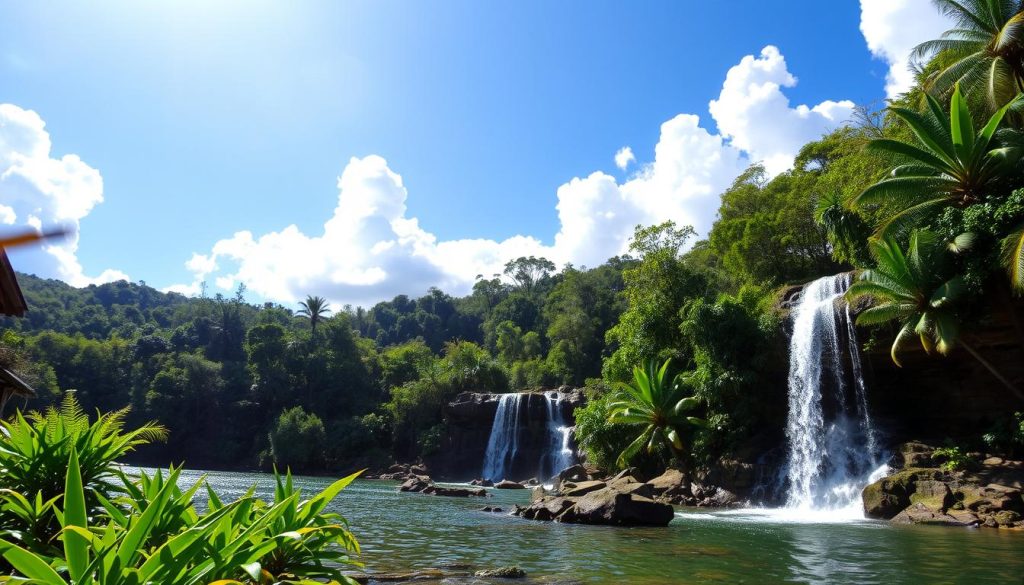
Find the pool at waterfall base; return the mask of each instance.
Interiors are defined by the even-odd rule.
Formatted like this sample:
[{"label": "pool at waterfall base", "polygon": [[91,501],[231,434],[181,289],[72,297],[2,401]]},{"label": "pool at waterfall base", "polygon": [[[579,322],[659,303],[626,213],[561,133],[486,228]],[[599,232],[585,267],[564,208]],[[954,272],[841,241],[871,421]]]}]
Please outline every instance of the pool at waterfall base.
[{"label": "pool at waterfall base", "polygon": [[[527,582],[596,584],[811,583],[850,584],[1021,583],[1024,575],[1024,531],[893,525],[884,522],[817,517],[780,509],[707,510],[677,508],[676,518],[665,528],[619,528],[530,521],[506,515],[510,508],[528,502],[528,490],[489,490],[489,498],[449,498],[397,492],[398,482],[357,479],[329,507],[345,516],[359,539],[366,573],[383,573],[467,565],[479,570],[515,564],[527,572]],[[221,497],[237,497],[255,483],[258,495],[272,496],[274,479],[267,474],[210,472],[207,479]],[[296,482],[308,496],[330,484],[331,478],[296,477]],[[437,583],[489,583],[486,579],[453,577]],[[203,472],[186,470],[181,481],[192,484]],[[484,505],[503,507],[504,513],[482,512]]]}]

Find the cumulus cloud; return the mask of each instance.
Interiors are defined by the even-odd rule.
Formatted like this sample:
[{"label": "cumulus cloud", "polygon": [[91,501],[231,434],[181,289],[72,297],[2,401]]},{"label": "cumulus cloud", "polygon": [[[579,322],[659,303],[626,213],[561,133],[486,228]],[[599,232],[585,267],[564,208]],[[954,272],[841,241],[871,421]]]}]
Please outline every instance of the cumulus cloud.
[{"label": "cumulus cloud", "polygon": [[885,87],[888,98],[895,98],[909,90],[914,83],[914,75],[911,68],[910,55],[914,47],[924,41],[938,37],[953,26],[952,22],[938,11],[930,0],[861,0],[861,17],[860,28],[871,54],[889,64]]},{"label": "cumulus cloud", "polygon": [[[367,305],[400,294],[419,295],[433,285],[453,294],[468,294],[476,276],[499,273],[506,262],[521,256],[544,256],[559,264],[596,266],[612,256],[626,252],[634,226],[672,220],[706,234],[717,213],[720,194],[750,162],[763,160],[772,174],[788,169],[802,144],[843,123],[854,107],[849,101],[827,101],[816,105],[791,107],[782,90],[797,84],[778,49],[768,46],[757,56],[747,56],[728,72],[719,97],[709,105],[718,132],[707,130],[695,114],[680,114],[662,124],[652,160],[642,164],[624,183],[601,171],[573,178],[556,189],[559,228],[550,246],[531,236],[517,236],[501,241],[478,239],[440,241],[406,213],[408,193],[401,176],[377,155],[350,159],[338,180],[338,197],[334,213],[315,236],[302,233],[294,224],[260,236],[244,230],[215,243],[208,253],[195,253],[186,264],[195,280],[172,289],[194,294],[208,278],[224,290],[242,282],[257,295],[291,303],[309,294],[319,294],[334,302]],[[631,148],[625,147],[615,154],[615,166],[624,170],[637,159]]]},{"label": "cumulus cloud", "polygon": [[123,272],[109,269],[94,277],[87,276],[77,258],[79,224],[103,199],[103,183],[99,172],[82,161],[77,155],[71,154],[56,159],[51,156],[52,144],[43,119],[35,112],[10,104],[0,104],[0,223],[36,229],[57,225],[72,228],[75,233],[64,241],[30,251],[18,250],[11,253],[18,258],[17,268],[48,277],[56,277],[76,286],[128,278]]},{"label": "cumulus cloud", "polygon": [[777,174],[789,168],[795,155],[804,143],[849,119],[855,105],[850,101],[825,101],[812,107],[801,105],[793,108],[781,89],[797,85],[797,78],[788,71],[784,57],[775,46],[766,46],[757,58],[750,54],[729,70],[719,98],[710,102],[709,109],[722,135],[730,139],[731,145],[748,153],[753,160],[761,160],[770,174]]},{"label": "cumulus cloud", "polygon": [[636,161],[635,156],[630,146],[624,146],[616,152],[614,159],[616,166],[621,170],[625,171],[630,164]]}]

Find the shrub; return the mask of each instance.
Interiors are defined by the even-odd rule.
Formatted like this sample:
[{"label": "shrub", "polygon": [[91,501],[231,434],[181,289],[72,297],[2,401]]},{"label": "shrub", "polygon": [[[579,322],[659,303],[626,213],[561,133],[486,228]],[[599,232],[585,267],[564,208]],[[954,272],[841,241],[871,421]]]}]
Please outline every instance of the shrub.
[{"label": "shrub", "polygon": [[270,455],[274,465],[284,468],[289,467],[297,470],[308,471],[323,464],[323,447],[326,437],[325,427],[322,421],[316,414],[307,413],[298,405],[281,413],[269,435],[270,445]]}]

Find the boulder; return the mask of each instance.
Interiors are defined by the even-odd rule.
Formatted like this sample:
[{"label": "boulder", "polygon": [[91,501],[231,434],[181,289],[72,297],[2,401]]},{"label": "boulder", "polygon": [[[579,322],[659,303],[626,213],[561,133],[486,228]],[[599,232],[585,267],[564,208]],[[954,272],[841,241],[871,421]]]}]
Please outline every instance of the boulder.
[{"label": "boulder", "polygon": [[573,507],[562,514],[559,518],[562,522],[627,526],[667,526],[674,516],[674,509],[670,505],[657,502],[645,497],[605,489],[592,492],[578,499]]},{"label": "boulder", "polygon": [[413,476],[408,479],[399,487],[399,491],[404,492],[421,492],[430,487],[433,486],[433,482],[429,477],[421,476]]},{"label": "boulder", "polygon": [[892,519],[911,503],[903,485],[894,483],[884,479],[865,486],[862,495],[865,517],[875,519]]},{"label": "boulder", "polygon": [[428,475],[429,472],[426,466],[421,464],[416,464],[418,465],[413,465],[408,468],[408,471],[413,474],[420,475]]},{"label": "boulder", "polygon": [[[626,526],[666,526],[674,516],[674,510],[671,506],[634,493],[619,491],[608,486],[602,482],[584,482],[590,484],[600,484],[604,487],[587,486],[588,492],[578,497],[564,495],[556,496],[544,496],[531,502],[527,508],[516,508],[514,514],[527,519],[587,524]],[[647,485],[637,482],[628,485],[643,486]]]},{"label": "boulder", "polygon": [[560,482],[572,482],[587,481],[589,478],[588,472],[584,466],[580,464],[576,464],[561,471],[557,476]]},{"label": "boulder", "polygon": [[487,491],[481,488],[476,489],[460,487],[455,487],[437,486],[429,477],[423,476],[412,476],[399,487],[399,491],[406,492],[421,493],[440,496],[453,497],[487,497]]},{"label": "boulder", "polygon": [[584,481],[562,490],[562,495],[572,497],[578,497],[583,496],[591,492],[606,488],[607,484],[602,481]]},{"label": "boulder", "polygon": [[494,569],[482,570],[476,572],[475,577],[513,579],[526,577],[526,573],[521,568],[513,566],[507,566]]},{"label": "boulder", "polygon": [[923,504],[917,503],[908,507],[892,518],[892,523],[903,524],[922,524],[952,526],[971,526],[977,524],[976,519],[972,521],[973,515],[968,514],[955,516],[941,511],[934,510]]},{"label": "boulder", "polygon": [[646,482],[651,488],[653,493],[658,496],[682,494],[690,492],[690,484],[688,479],[679,469],[667,469],[663,474]]},{"label": "boulder", "polygon": [[496,489],[525,489],[525,486],[519,483],[511,481],[506,479],[499,482],[492,486]]}]

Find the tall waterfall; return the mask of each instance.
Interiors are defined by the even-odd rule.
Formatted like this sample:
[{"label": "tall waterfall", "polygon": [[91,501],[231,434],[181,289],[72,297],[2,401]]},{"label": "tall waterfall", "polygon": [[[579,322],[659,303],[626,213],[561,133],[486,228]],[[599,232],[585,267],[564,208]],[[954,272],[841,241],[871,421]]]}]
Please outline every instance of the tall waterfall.
[{"label": "tall waterfall", "polygon": [[547,429],[549,437],[549,449],[542,459],[540,477],[545,478],[553,476],[574,463],[574,455],[571,444],[572,427],[566,425],[561,408],[561,395],[557,392],[547,393]]},{"label": "tall waterfall", "polygon": [[[482,477],[494,481],[511,478],[514,474],[518,480],[533,475],[540,479],[548,478],[576,462],[572,444],[573,427],[566,421],[563,412],[562,395],[556,391],[544,393],[526,393],[504,394],[499,397],[484,458]],[[543,405],[536,403],[543,400]]]},{"label": "tall waterfall", "polygon": [[498,481],[504,479],[518,450],[520,404],[523,394],[513,393],[500,396],[485,455],[482,477]]},{"label": "tall waterfall", "polygon": [[878,467],[877,438],[869,415],[855,330],[847,307],[837,311],[837,302],[850,285],[850,275],[843,274],[819,279],[806,286],[794,311],[793,331],[790,346],[790,367],[788,383],[788,417],[786,434],[788,441],[787,492],[786,507],[806,511],[843,511],[855,514],[860,511],[860,493]]}]

